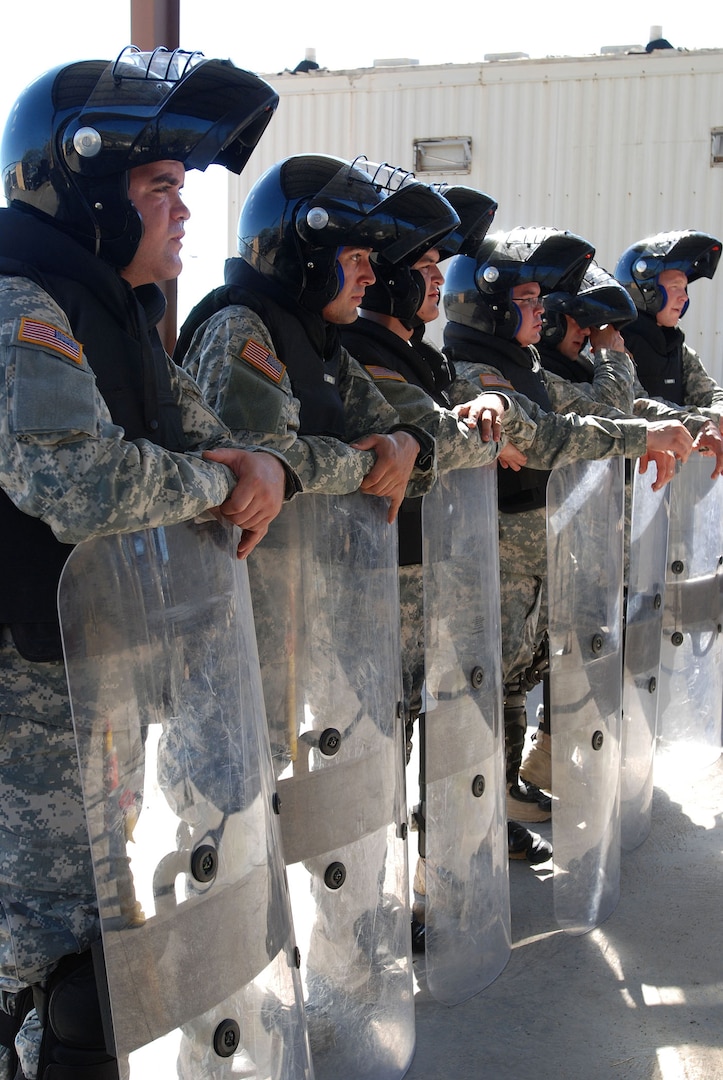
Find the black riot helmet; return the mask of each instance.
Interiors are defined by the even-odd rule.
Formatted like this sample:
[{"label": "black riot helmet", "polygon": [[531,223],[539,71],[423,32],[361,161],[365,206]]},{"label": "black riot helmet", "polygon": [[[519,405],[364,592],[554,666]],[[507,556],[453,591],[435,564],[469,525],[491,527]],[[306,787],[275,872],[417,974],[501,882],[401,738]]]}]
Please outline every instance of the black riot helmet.
[{"label": "black riot helmet", "polygon": [[440,253],[440,262],[457,254],[462,254],[475,257],[482,242],[486,237],[494,219],[498,204],[495,200],[485,193],[463,185],[442,185],[437,189],[452,205],[460,219],[460,224],[440,243],[435,245]]},{"label": "black riot helmet", "polygon": [[143,53],[131,45],[113,63],[106,60],[81,61],[58,67],[39,77],[24,90],[11,111],[2,139],[2,172],[7,202],[45,217],[100,258],[119,268],[131,263],[143,233],[142,221],[128,197],[128,173],[133,167],[161,160],[179,160],[186,168],[204,170],[213,162],[240,174],[279,102],[276,92],[261,79],[227,61],[203,58],[202,54],[161,48]]},{"label": "black riot helmet", "polygon": [[581,282],[594,254],[594,248],[587,241],[572,233],[551,228],[532,228],[518,227],[508,232],[502,232],[487,236],[478,249],[476,258],[464,255],[455,256],[448,268],[443,295],[445,313],[448,321],[460,323],[509,340],[515,337],[521,322],[521,311],[510,295],[514,286],[535,282],[539,284],[542,297],[553,291],[577,292]]},{"label": "black riot helmet", "polygon": [[556,291],[545,296],[542,338],[548,344],[555,347],[563,341],[567,331],[566,316],[570,316],[581,328],[611,325],[620,328],[635,320],[637,313],[635,306],[628,292],[611,274],[593,262],[585,273],[579,292],[575,295],[566,292]]},{"label": "black riot helmet", "polygon": [[409,330],[417,323],[415,316],[425,296],[425,283],[421,274],[411,267],[431,248],[438,249],[440,262],[462,251],[474,254],[484,238],[494,218],[497,203],[486,194],[462,185],[431,185],[430,189],[452,206],[457,222],[435,237],[431,235],[421,247],[401,262],[393,264],[384,253],[373,260],[377,281],[365,291],[361,307],[397,317]]},{"label": "black riot helmet", "polygon": [[[615,270],[615,278],[626,288],[639,312],[654,315],[665,307],[667,300],[666,290],[659,285],[659,275],[666,270],[679,270],[685,274],[689,283],[701,277],[713,278],[721,255],[721,241],[710,235],[697,230],[662,232],[632,244],[620,257]],[[688,309],[686,304],[681,315]]]},{"label": "black riot helmet", "polygon": [[337,259],[341,247],[356,246],[383,253],[395,264],[411,256],[433,237],[447,232],[457,218],[443,199],[433,195],[428,186],[409,179],[394,186],[389,169],[358,159],[352,163],[332,156],[303,154],[287,158],[268,169],[250,190],[241,210],[238,225],[238,250],[242,258],[264,277],[274,282],[309,311],[319,312],[336,297],[343,283]]}]

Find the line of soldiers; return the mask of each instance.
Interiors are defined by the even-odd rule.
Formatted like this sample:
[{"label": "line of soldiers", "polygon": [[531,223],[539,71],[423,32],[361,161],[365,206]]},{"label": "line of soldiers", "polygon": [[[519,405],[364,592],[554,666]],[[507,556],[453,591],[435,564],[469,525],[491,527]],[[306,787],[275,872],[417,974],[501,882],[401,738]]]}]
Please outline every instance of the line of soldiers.
[{"label": "line of soldiers", "polygon": [[[456,1002],[494,978],[509,956],[508,856],[537,865],[552,858],[552,846],[527,826],[551,817],[553,717],[549,705],[525,762],[526,695],[548,671],[546,497],[549,474],[570,463],[624,459],[654,466],[659,491],[694,451],[715,456],[714,477],[723,472],[722,395],[678,330],[690,280],[715,274],[721,243],[699,232],[664,233],[632,245],[612,276],[595,265],[593,245],[570,232],[544,227],[490,233],[496,201],[470,187],[426,185],[401,169],[307,153],[278,162],[254,184],[238,219],[238,256],[226,262],[223,284],[197,304],[181,331],[172,363],[154,330],[163,310],[156,283],[177,276],[187,211],[180,194],[186,170],[216,163],[240,173],[274,112],[277,96],[262,80],[227,63],[187,53],[130,49],[114,61],[78,62],[47,73],[21,94],[2,136],[2,170],[8,209],[0,212],[3,566],[1,775],[0,1076],[4,1080],[161,1075],[311,1077],[402,1077],[414,1052],[414,1027],[404,768],[420,720],[420,849],[412,930],[445,1001]],[[145,913],[135,897],[106,918],[104,882],[136,891],[125,854],[148,783],[148,713],[160,718],[157,781],[178,822],[175,839],[195,867],[176,906]],[[232,670],[212,615],[193,621],[227,524],[243,530],[232,546],[247,563],[252,608],[232,582],[225,627],[254,620],[264,704],[245,684],[233,702],[245,749],[240,756],[222,701]],[[158,636],[137,627],[105,670],[97,649],[114,614],[100,594],[135,602],[152,625],[146,576],[160,605]],[[219,932],[233,934],[243,882],[243,935],[258,938],[259,959],[195,985],[189,964],[219,953]],[[176,989],[182,1009],[155,990],[160,1015],[142,1036],[133,1009],[144,983]],[[423,338],[442,301],[446,317],[443,353]],[[114,756],[135,713],[128,767]],[[457,941],[476,976],[459,986]],[[173,1030],[180,1040],[154,1058],[161,1035]],[[442,834],[458,860],[437,855]],[[134,558],[144,567],[121,589]]]}]

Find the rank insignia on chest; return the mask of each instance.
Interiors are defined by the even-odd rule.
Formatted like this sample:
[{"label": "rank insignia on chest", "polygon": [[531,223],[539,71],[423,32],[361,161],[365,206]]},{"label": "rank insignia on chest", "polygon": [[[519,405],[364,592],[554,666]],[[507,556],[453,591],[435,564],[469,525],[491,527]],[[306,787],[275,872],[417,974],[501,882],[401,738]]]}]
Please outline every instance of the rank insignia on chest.
[{"label": "rank insignia on chest", "polygon": [[43,346],[60,354],[79,364],[82,363],[83,351],[82,344],[60,329],[48,323],[24,317],[21,320],[18,336],[19,341]]},{"label": "rank insignia on chest", "polygon": [[245,344],[240,354],[243,359],[275,382],[280,383],[286,369],[276,356],[263,345],[250,338]]},{"label": "rank insignia on chest", "polygon": [[336,386],[336,379],[334,375],[328,374],[323,375],[324,382],[329,383]]}]

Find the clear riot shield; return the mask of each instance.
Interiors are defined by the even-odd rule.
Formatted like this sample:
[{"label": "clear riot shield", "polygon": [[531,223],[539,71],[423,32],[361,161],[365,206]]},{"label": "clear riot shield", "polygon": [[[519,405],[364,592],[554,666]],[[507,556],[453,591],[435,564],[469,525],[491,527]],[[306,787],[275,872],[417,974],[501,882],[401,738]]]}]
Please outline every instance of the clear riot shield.
[{"label": "clear riot shield", "polygon": [[312,1076],[278,822],[273,812],[273,778],[245,565],[234,558],[238,534],[214,522],[204,525],[187,524],[88,541],[75,548],[63,572],[59,593],[61,626],[98,897],[115,1050],[123,1080],[246,1077],[295,1080]]},{"label": "clear riot shield", "polygon": [[343,1077],[397,1080],[407,1071],[415,1048],[402,724],[397,547],[396,529],[386,524],[387,501],[357,493],[343,496],[301,495],[283,508],[264,541],[251,555],[249,571],[270,729],[279,781],[282,834],[295,923],[300,949],[313,1063],[317,1080],[338,1080]]},{"label": "clear riot shield", "polygon": [[583,933],[602,922],[615,908],[620,894],[620,751],[622,708],[622,646],[623,460],[619,460],[582,462],[553,470],[548,486],[548,558],[552,775],[553,779],[554,903],[557,921],[566,932]]},{"label": "clear riot shield", "polygon": [[653,462],[642,475],[636,462],[631,491],[631,512],[628,583],[625,610],[623,681],[623,722],[621,768],[621,845],[624,850],[634,850],[648,837],[651,824],[661,638],[669,514],[670,484],[655,492],[652,485],[658,472]]},{"label": "clear riot shield", "polygon": [[699,770],[717,760],[721,749],[721,705],[723,693],[723,642],[720,593],[721,561],[723,554],[723,488],[719,479],[711,480],[711,458],[694,454],[678,471],[671,484],[670,525],[661,656],[660,693],[656,770]]},{"label": "clear riot shield", "polygon": [[425,821],[426,878],[425,919],[426,980],[431,995],[450,1006],[462,1002],[492,982],[508,962],[511,949],[510,908],[504,776],[504,740],[502,704],[496,477],[495,466],[443,473],[423,502],[426,715],[422,814]]}]

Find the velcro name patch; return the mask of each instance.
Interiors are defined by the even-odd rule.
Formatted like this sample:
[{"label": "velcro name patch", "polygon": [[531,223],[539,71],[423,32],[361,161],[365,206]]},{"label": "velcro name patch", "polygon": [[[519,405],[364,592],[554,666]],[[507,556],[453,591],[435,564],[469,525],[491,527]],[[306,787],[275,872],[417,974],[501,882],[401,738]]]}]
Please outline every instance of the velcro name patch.
[{"label": "velcro name patch", "polygon": [[245,344],[239,355],[253,367],[260,371],[277,384],[281,381],[287,368],[265,346],[250,338]]},{"label": "velcro name patch", "polygon": [[43,346],[64,356],[78,364],[82,364],[83,352],[82,344],[58,328],[48,323],[22,316],[18,337],[19,341]]}]

